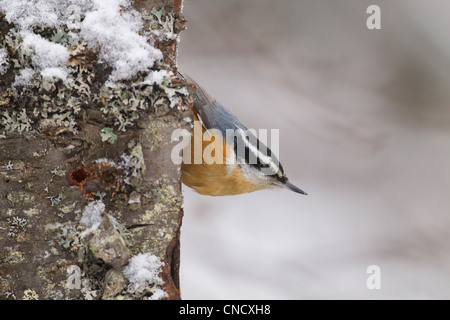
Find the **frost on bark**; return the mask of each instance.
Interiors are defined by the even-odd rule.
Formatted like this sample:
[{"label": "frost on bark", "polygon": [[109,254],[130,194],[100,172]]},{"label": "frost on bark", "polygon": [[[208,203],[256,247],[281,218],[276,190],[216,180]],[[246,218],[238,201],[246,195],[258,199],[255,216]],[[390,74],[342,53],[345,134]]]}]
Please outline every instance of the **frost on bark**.
[{"label": "frost on bark", "polygon": [[[131,1],[116,0],[122,5],[116,19],[136,19],[137,13],[142,22],[136,36],[145,37],[149,45],[162,53],[152,66],[127,77],[128,69],[115,60],[114,52],[104,50],[122,50],[99,40],[102,35],[90,39],[89,28],[79,27],[88,16],[86,6],[66,14],[77,23],[54,25],[34,23],[24,27],[15,22],[6,4],[0,14],[0,299],[179,299],[179,234],[183,212],[179,166],[173,164],[170,157],[173,145],[171,134],[174,129],[184,127],[190,103],[190,86],[176,78],[177,38],[185,23],[181,13],[182,0],[141,0]],[[54,46],[69,55],[57,66],[54,61],[40,61],[39,50]],[[39,49],[39,41],[51,44]],[[95,14],[88,18],[95,22]],[[94,1],[83,0],[84,5]]]}]

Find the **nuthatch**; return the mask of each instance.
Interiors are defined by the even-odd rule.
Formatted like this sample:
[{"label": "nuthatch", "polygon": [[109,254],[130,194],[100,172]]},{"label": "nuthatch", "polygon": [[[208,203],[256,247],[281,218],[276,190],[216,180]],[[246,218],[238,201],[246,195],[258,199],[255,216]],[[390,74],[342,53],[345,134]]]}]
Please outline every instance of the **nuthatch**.
[{"label": "nuthatch", "polygon": [[[248,130],[231,112],[219,103],[191,78],[183,73],[179,73],[182,78],[196,86],[193,108],[193,120],[201,123],[202,130],[194,130],[189,148],[183,152],[190,152],[191,156],[189,163],[181,163],[181,182],[203,195],[217,196],[234,195],[252,192],[263,189],[284,187],[297,193],[306,195],[306,193],[288,181],[281,164],[271,150],[252,134]],[[223,161],[219,163],[212,163],[199,158],[204,157],[203,152],[212,143],[218,148],[223,148]],[[194,144],[201,140],[201,147],[200,152],[196,152]],[[236,133],[228,140],[228,134],[231,130]],[[219,139],[218,136],[227,137],[227,139]],[[205,135],[210,138],[204,139]]]}]

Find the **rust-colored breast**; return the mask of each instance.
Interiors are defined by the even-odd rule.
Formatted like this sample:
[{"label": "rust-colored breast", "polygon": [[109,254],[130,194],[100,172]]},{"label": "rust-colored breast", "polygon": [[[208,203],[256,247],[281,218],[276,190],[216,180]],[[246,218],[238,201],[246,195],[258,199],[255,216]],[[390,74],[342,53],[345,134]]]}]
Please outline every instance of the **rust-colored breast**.
[{"label": "rust-colored breast", "polygon": [[[217,136],[212,136],[202,125],[202,130],[195,130],[191,140],[191,159],[190,164],[182,164],[182,168],[181,179],[183,183],[197,192],[204,195],[217,196],[234,195],[247,193],[263,189],[267,186],[262,185],[258,185],[246,180],[242,171],[238,165],[227,164],[226,157],[234,156],[233,149],[226,145],[225,141]],[[206,147],[209,150],[217,150],[222,149],[221,164],[214,163],[208,164],[210,155],[215,158],[215,152],[208,152],[204,153]],[[194,146],[195,141],[201,141],[202,146],[201,151],[196,153]],[[198,120],[194,112],[194,122]],[[205,131],[207,139],[199,139],[205,136]]]}]

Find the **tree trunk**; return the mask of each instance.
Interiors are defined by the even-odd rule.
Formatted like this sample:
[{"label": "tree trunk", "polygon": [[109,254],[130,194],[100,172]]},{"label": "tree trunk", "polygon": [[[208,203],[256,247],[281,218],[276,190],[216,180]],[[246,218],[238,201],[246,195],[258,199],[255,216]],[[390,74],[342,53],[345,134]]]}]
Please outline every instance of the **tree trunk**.
[{"label": "tree trunk", "polygon": [[[107,83],[114,70],[100,55],[102,48],[93,46],[87,41],[72,42],[64,40],[71,37],[66,27],[33,26],[33,31],[43,38],[66,46],[71,54],[66,66],[70,70],[67,81],[53,78],[49,80],[36,71],[36,62],[24,48],[20,35],[14,31],[15,24],[5,12],[0,14],[0,46],[6,54],[1,65],[0,96],[0,299],[180,299],[179,276],[179,233],[183,214],[179,166],[170,161],[172,147],[171,134],[174,129],[184,127],[191,101],[190,86],[171,75],[160,81],[144,81],[149,72],[139,72],[131,78]],[[144,18],[141,34],[151,35],[150,43],[163,52],[163,58],[152,70],[176,72],[177,35],[184,27],[185,21],[181,14],[182,0],[135,0],[132,5]],[[35,69],[35,74],[26,85],[16,85],[21,69],[25,68]]]}]

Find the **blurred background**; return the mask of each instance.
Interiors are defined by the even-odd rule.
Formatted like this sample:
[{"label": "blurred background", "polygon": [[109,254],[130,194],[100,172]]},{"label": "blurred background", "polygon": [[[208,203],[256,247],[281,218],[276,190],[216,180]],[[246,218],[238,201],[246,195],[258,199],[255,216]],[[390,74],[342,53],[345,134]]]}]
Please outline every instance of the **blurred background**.
[{"label": "blurred background", "polygon": [[[303,196],[286,190],[258,192],[240,196],[216,198],[198,195],[184,185],[185,207],[181,244],[181,290],[184,299],[450,299],[450,55],[450,4],[448,0],[434,0],[432,4],[422,0],[373,1],[353,0],[185,0],[184,14],[188,21],[188,30],[181,35],[179,66],[233,112],[250,128],[280,129],[280,159],[290,180],[310,194]],[[381,7],[381,30],[369,30],[366,25],[368,6],[373,4]],[[381,290],[369,290],[366,285],[368,265],[379,265],[381,272]]]}]

